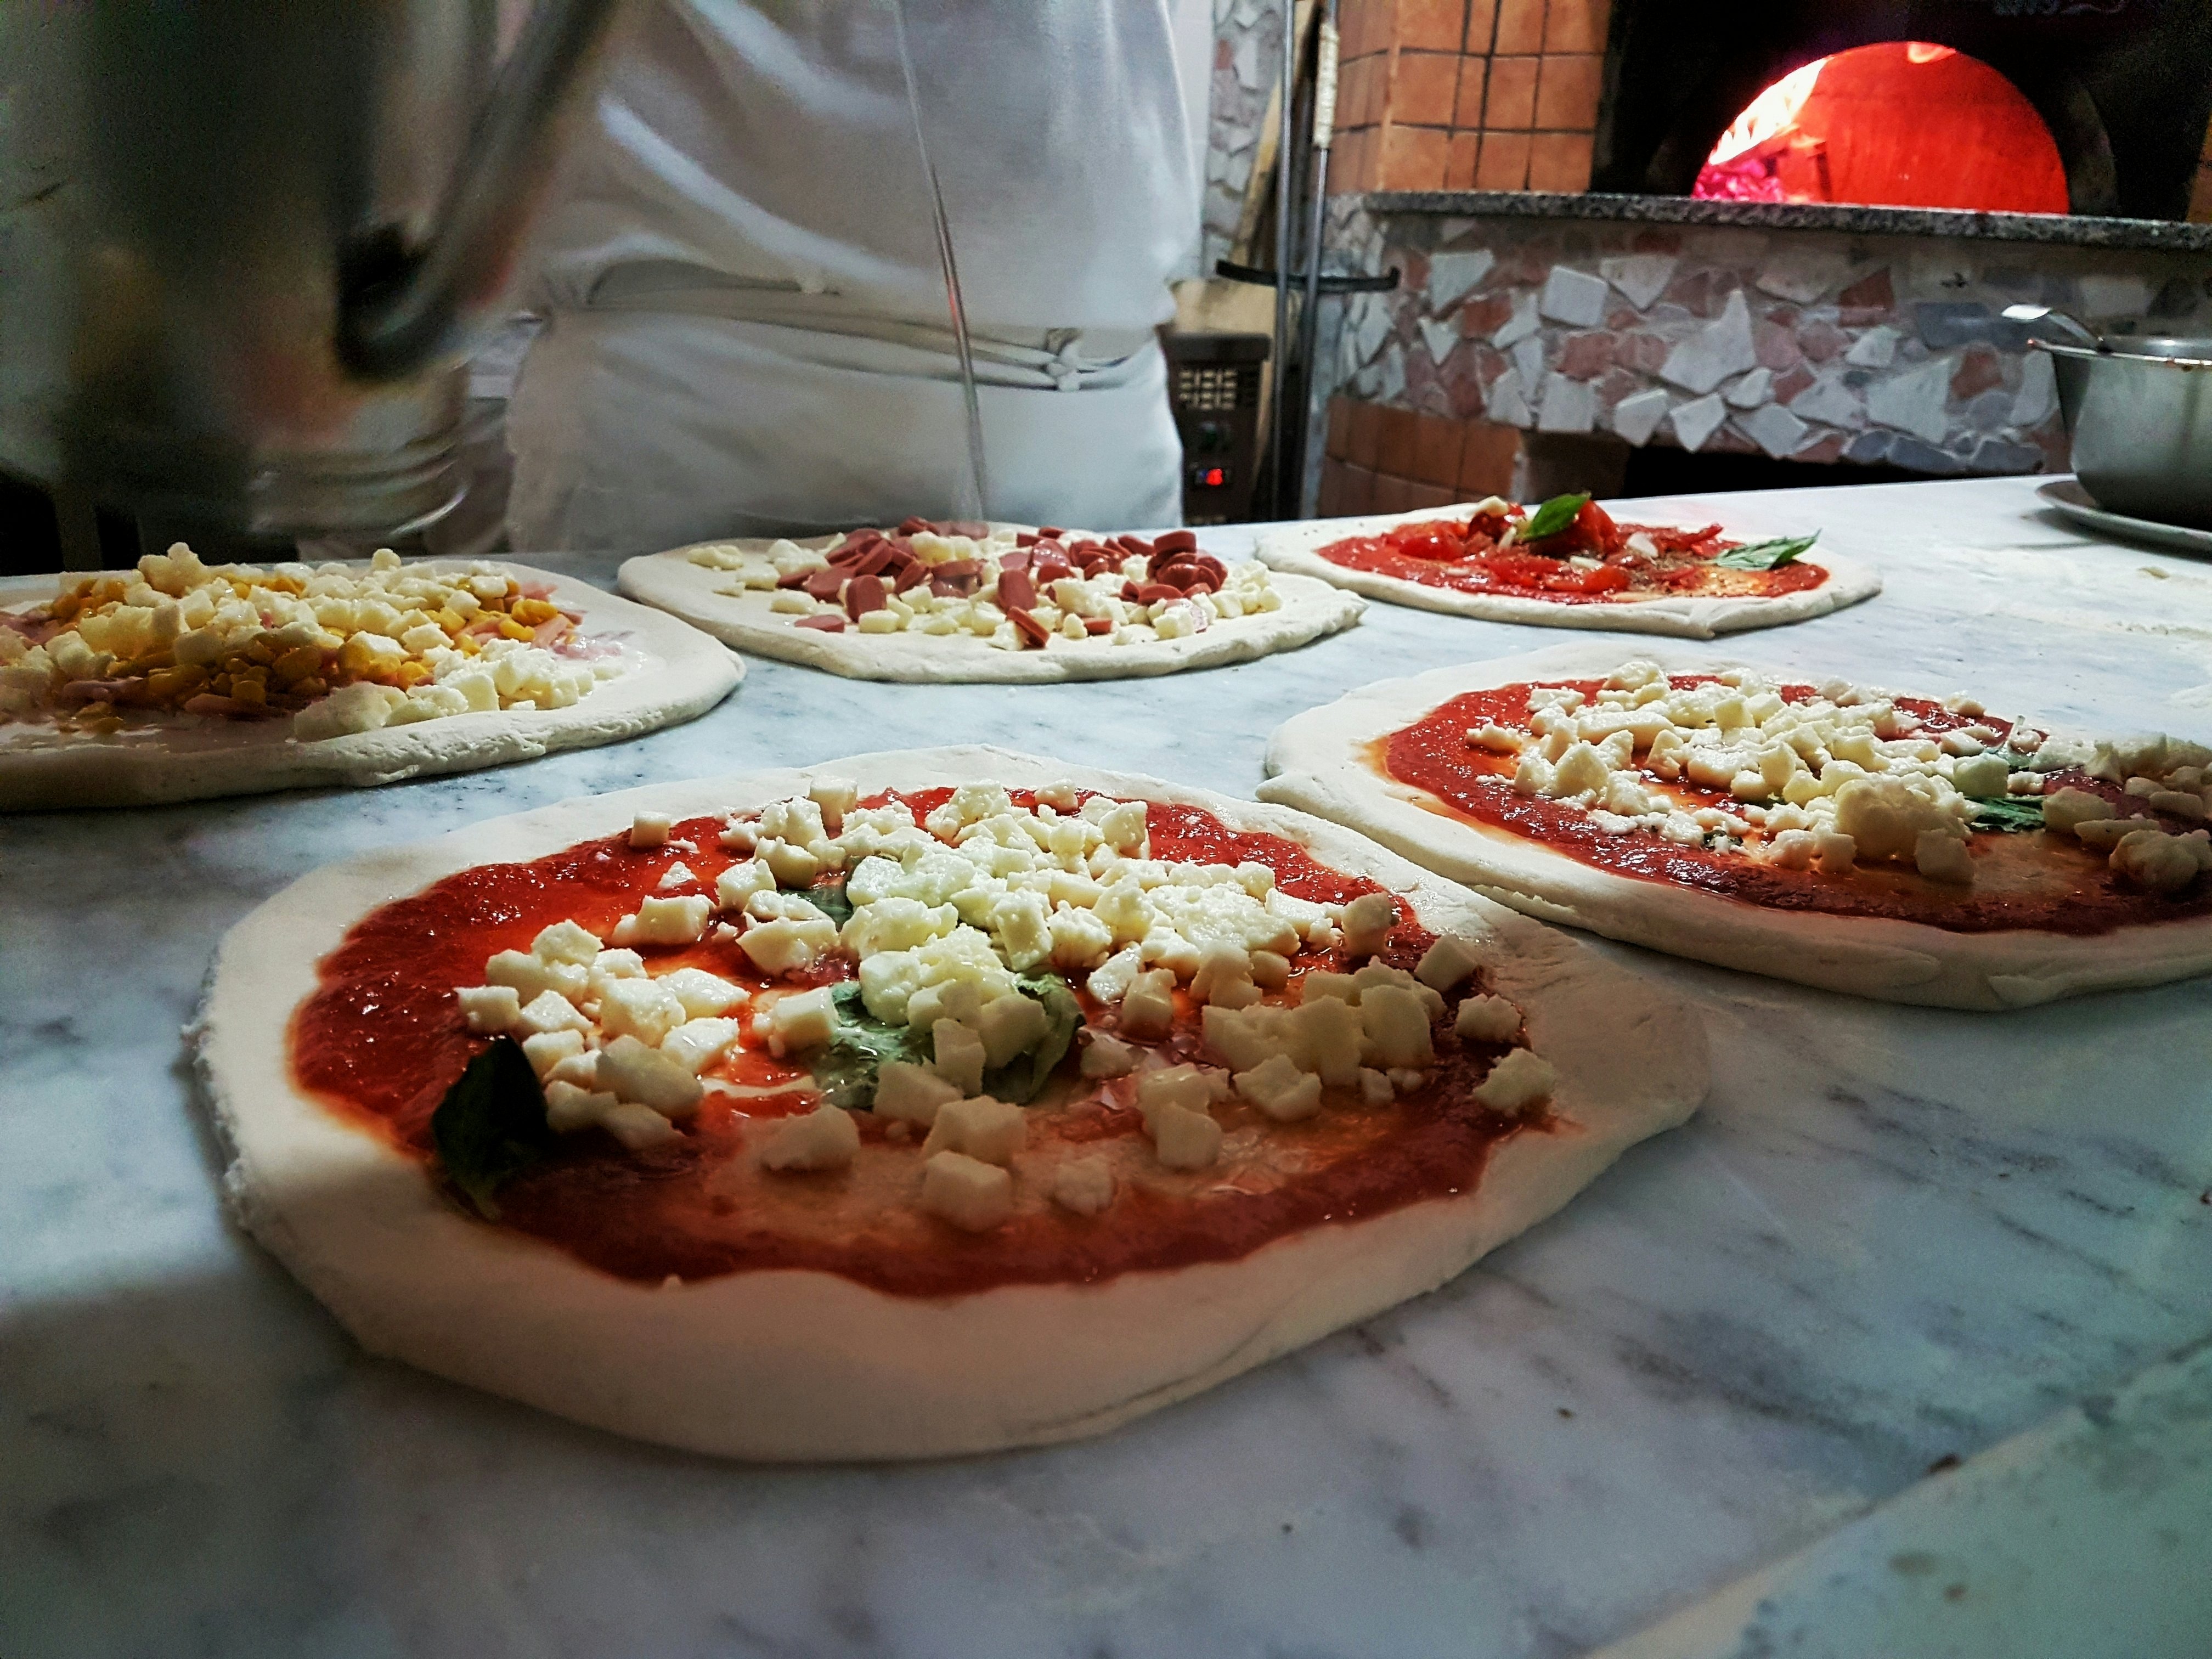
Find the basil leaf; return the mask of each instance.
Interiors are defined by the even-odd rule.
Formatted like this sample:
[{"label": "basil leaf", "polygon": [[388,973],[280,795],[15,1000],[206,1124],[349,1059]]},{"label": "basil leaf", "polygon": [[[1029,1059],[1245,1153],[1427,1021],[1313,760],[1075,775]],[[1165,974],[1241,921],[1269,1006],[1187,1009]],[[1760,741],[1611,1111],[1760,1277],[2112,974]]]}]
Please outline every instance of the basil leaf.
[{"label": "basil leaf", "polygon": [[498,1188],[550,1152],[558,1139],[547,1122],[544,1091],[520,1043],[503,1035],[469,1063],[433,1114],[431,1131],[438,1161],[447,1177],[489,1219],[499,1215],[494,1196]]},{"label": "basil leaf", "polygon": [[1973,828],[2006,833],[2016,833],[2045,828],[2043,801],[2039,796],[2008,796],[2001,798],[1969,798],[1972,807],[1972,822]]},{"label": "basil leaf", "polygon": [[794,890],[842,928],[853,915],[854,907],[847,893],[844,876],[841,875],[833,879]]},{"label": "basil leaf", "polygon": [[1071,1046],[1077,1030],[1084,1024],[1080,1005],[1063,979],[1049,973],[1020,975],[1016,981],[1021,993],[1042,1003],[1050,1022],[1046,1034],[1038,1043],[999,1068],[985,1073],[983,1092],[1003,1101],[1025,1105],[1040,1093]]},{"label": "basil leaf", "polygon": [[807,1065],[829,1103],[848,1109],[871,1110],[881,1064],[894,1060],[921,1064],[931,1059],[928,1034],[878,1020],[867,1012],[858,981],[846,981],[832,988],[831,999],[841,1019],[830,1041],[809,1052]]},{"label": "basil leaf", "polygon": [[1715,567],[1759,571],[1777,569],[1795,561],[1814,544],[1820,532],[1798,538],[1778,538],[1729,548],[1717,555],[1711,562]]},{"label": "basil leaf", "polygon": [[1517,540],[1522,544],[1557,535],[1570,527],[1581,510],[1592,498],[1588,492],[1556,496],[1545,501],[1523,520]]}]

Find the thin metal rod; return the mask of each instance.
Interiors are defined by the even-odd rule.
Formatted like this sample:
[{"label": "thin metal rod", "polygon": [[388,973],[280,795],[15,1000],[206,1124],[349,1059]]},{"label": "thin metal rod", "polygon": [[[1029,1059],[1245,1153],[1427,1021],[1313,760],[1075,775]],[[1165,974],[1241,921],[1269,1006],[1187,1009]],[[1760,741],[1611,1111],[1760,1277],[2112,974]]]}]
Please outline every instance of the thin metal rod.
[{"label": "thin metal rod", "polygon": [[1285,462],[1289,344],[1293,210],[1291,201],[1297,0],[1282,0],[1281,94],[1279,100],[1276,198],[1276,270],[1283,275],[1277,286],[1273,348],[1273,361],[1270,434],[1271,518],[1283,519],[1285,496]]},{"label": "thin metal rod", "polygon": [[979,396],[964,303],[941,185],[924,132],[917,82],[908,46],[902,0],[889,0],[895,27],[896,39],[915,139],[930,191],[934,228],[964,398],[969,467],[964,489],[972,492],[972,502],[964,496],[957,506],[957,517],[988,519],[988,480]]},{"label": "thin metal rod", "polygon": [[1337,0],[1324,0],[1323,13],[1318,26],[1312,128],[1310,218],[1305,251],[1305,287],[1300,321],[1301,406],[1298,410],[1297,475],[1291,488],[1287,516],[1303,516],[1306,441],[1310,438],[1316,380],[1319,294],[1323,240],[1325,198],[1337,91],[1339,41],[1335,24]]}]

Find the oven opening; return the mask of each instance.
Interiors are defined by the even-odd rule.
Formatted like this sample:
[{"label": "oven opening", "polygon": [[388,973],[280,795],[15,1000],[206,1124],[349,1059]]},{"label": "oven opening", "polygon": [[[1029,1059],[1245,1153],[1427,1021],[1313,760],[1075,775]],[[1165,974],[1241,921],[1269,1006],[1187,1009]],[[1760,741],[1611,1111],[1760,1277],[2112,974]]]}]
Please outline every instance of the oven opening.
[{"label": "oven opening", "polygon": [[1727,127],[1698,175],[1693,195],[1705,199],[1860,204],[2058,214],[2069,210],[2066,177],[2057,145],[2033,106],[2005,76],[1978,59],[1942,45],[1893,40],[1856,48],[1805,64],[1764,88]]}]

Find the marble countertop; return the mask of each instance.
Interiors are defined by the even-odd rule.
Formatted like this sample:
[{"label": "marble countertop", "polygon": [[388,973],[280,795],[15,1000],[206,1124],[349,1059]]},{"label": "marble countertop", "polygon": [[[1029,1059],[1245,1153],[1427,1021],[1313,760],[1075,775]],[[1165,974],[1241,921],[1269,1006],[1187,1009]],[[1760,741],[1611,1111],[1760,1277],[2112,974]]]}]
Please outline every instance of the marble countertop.
[{"label": "marble countertop", "polygon": [[1475,216],[1573,219],[1729,227],[1765,230],[1814,230],[1854,234],[1935,237],[2179,252],[2212,252],[2212,224],[2088,215],[2019,213],[1844,204],[1738,202],[1675,196],[1604,192],[1468,191],[1370,191],[1362,199],[1371,213],[1435,213]]},{"label": "marble countertop", "polygon": [[[221,932],[292,878],[326,860],[585,793],[889,746],[983,738],[1245,793],[1279,720],[1376,677],[1555,643],[1559,635],[1377,605],[1348,633],[1257,664],[1115,685],[917,688],[855,684],[763,661],[719,710],[643,740],[485,773],[390,787],[0,821],[0,1652],[16,1659],[82,1656],[1568,1656],[1618,1641],[1915,1492],[1932,1465],[1995,1446],[2212,1334],[2212,981],[1991,1016],[1885,1006],[1593,943],[1694,1000],[1714,1036],[1714,1093],[1689,1127],[1638,1147],[1561,1213],[1436,1293],[1095,1443],[918,1467],[749,1468],[623,1443],[360,1354],[310,1297],[225,1221],[212,1140],[188,1097],[179,1036]],[[1884,569],[1887,593],[1833,617],[1729,643],[1738,655],[1945,691],[2063,722],[2212,734],[2212,564],[2092,540],[2039,509],[2029,481],[2002,479],[1683,499],[1679,511],[1763,533],[1814,527]],[[2184,1566],[2212,1584],[2212,1522],[2200,1482]],[[2083,1584],[2078,1633],[2096,1630],[2096,1586]],[[2091,1481],[2123,1527],[2136,1502]],[[1247,544],[1242,529],[1203,532],[1223,552]]]}]

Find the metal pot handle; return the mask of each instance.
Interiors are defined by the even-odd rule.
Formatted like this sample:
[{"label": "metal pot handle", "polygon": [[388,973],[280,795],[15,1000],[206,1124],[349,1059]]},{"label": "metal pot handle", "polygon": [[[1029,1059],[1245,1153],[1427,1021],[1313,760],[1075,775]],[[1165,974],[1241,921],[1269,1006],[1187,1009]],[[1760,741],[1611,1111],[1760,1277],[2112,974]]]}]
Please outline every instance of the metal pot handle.
[{"label": "metal pot handle", "polygon": [[369,380],[404,377],[460,347],[505,293],[512,263],[559,156],[568,94],[587,76],[623,0],[540,0],[495,82],[448,188],[437,225],[427,244],[412,250],[386,245],[367,249],[349,277],[338,321],[338,350],[354,372]]}]

